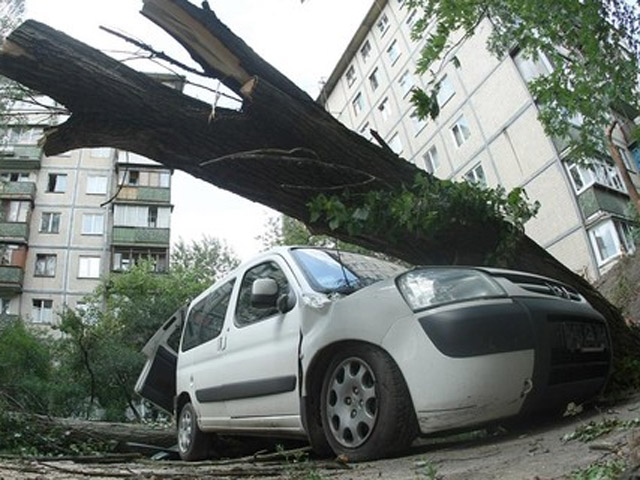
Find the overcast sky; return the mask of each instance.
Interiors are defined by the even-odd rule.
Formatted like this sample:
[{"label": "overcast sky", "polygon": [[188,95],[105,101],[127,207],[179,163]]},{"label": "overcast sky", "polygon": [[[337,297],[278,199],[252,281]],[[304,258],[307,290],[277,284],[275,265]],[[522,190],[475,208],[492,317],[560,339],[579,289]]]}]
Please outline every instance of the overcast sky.
[{"label": "overcast sky", "polygon": [[[223,22],[242,38],[257,52],[315,98],[318,93],[320,79],[328,77],[373,0],[306,0],[303,5],[297,0],[209,0],[211,7]],[[130,57],[136,48],[99,30],[100,24],[120,30],[186,62],[190,60],[180,46],[163,31],[139,14],[143,0],[26,0],[27,16],[45,23],[120,59]],[[172,219],[172,242],[181,237],[187,241],[201,238],[203,234],[226,239],[242,258],[253,255],[261,248],[255,237],[262,232],[267,219],[276,212],[211,186],[180,171],[173,175],[172,201],[175,207]],[[163,71],[161,67],[145,61],[131,60],[127,64],[133,68],[146,71]],[[191,90],[187,93],[204,98],[204,94]]]}]

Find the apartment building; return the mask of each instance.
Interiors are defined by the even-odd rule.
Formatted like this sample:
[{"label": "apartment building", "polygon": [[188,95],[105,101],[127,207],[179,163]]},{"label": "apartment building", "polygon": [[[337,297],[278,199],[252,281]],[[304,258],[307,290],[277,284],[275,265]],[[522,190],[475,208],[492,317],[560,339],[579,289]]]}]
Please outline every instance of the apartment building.
[{"label": "apartment building", "polygon": [[43,112],[41,107],[19,101],[14,106],[0,149],[0,316],[19,316],[33,324],[53,327],[58,321],[58,315],[65,307],[82,308],[83,298],[97,287],[101,279],[110,272],[124,271],[141,258],[151,259],[157,271],[167,270],[170,239],[171,193],[171,171],[153,161],[135,154],[104,148],[81,149],[50,157],[44,155],[38,143],[46,126],[55,125],[61,117]]},{"label": "apartment building", "polygon": [[[318,101],[346,126],[371,139],[370,130],[375,130],[398,155],[439,178],[474,182],[486,186],[524,187],[531,200],[538,200],[542,205],[538,216],[526,224],[527,233],[568,267],[595,280],[624,253],[634,249],[626,189],[614,164],[605,160],[595,161],[591,169],[566,162],[567,141],[546,136],[537,117],[538,109],[526,83],[554,68],[543,55],[536,60],[524,57],[516,48],[503,58],[495,58],[486,50],[486,41],[491,30],[489,22],[481,23],[474,36],[459,44],[449,56],[458,61],[446,61],[437,71],[439,115],[435,120],[420,120],[413,113],[409,92],[414,86],[425,87],[432,77],[415,75],[416,64],[425,40],[412,41],[410,33],[418,14],[403,6],[403,0],[375,0],[359,28],[322,89]],[[623,129],[617,129],[614,138],[635,184],[640,186],[640,150],[636,144],[627,145]],[[628,132],[631,124],[622,126]]]}]

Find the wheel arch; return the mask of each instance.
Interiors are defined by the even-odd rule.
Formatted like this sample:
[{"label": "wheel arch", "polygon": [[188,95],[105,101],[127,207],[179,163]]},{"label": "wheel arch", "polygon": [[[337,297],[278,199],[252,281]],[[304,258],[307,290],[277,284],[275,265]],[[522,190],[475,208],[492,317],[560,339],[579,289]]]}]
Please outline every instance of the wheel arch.
[{"label": "wheel arch", "polygon": [[174,416],[177,425],[179,414],[182,409],[187,403],[191,402],[191,398],[188,392],[183,392],[176,397],[175,401]]}]

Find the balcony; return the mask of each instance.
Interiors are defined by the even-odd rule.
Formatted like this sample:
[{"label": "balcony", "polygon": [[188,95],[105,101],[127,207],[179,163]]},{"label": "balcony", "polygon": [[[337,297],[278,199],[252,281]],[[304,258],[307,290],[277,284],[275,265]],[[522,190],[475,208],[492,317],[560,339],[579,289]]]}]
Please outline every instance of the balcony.
[{"label": "balcony", "polygon": [[33,201],[36,193],[36,185],[32,182],[0,182],[0,198],[7,199],[29,200]]},{"label": "balcony", "polygon": [[578,203],[585,219],[588,219],[600,212],[610,213],[622,217],[629,217],[628,209],[629,203],[628,197],[623,194],[599,185],[595,184],[586,190],[578,195]]},{"label": "balcony", "polygon": [[0,222],[0,240],[4,242],[26,243],[28,239],[29,235],[29,224],[21,222]]},{"label": "balcony", "polygon": [[34,170],[40,168],[42,153],[42,149],[36,145],[27,145],[17,144],[13,145],[8,145],[0,146],[0,169]]},{"label": "balcony", "polygon": [[22,292],[22,289],[24,273],[23,268],[19,266],[9,265],[0,265],[0,294],[17,294]]},{"label": "balcony", "polygon": [[113,231],[112,244],[124,246],[168,246],[170,242],[170,229],[166,228],[125,227],[121,226],[114,226]]},{"label": "balcony", "polygon": [[133,203],[139,203],[143,202],[148,204],[150,203],[154,204],[159,203],[166,204],[170,203],[170,188],[152,187],[148,187],[124,186],[117,195],[117,201],[124,203],[132,202]]}]

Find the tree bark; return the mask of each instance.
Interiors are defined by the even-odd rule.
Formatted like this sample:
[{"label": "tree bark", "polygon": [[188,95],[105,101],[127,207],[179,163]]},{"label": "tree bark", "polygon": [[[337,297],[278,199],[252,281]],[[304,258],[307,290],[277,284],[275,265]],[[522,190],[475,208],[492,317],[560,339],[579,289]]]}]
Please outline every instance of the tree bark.
[{"label": "tree bark", "polygon": [[[201,9],[184,0],[145,0],[142,13],[165,30],[184,46],[206,74],[218,78],[242,99],[242,108],[238,111],[212,106],[171,89],[50,27],[28,20],[10,35],[0,52],[0,73],[49,96],[67,107],[73,113],[66,122],[45,132],[44,151],[49,156],[76,148],[107,146],[128,150],[156,160],[171,168],[183,170],[212,184],[273,208],[309,224],[308,204],[318,193],[364,192],[372,190],[393,190],[412,183],[419,169],[394,154],[373,144],[341,124],[288,79],[262,59],[220,22],[213,12]],[[314,233],[328,233],[342,240],[391,255],[413,264],[482,263],[496,247],[501,225],[466,217],[436,238],[421,236],[409,231],[400,238],[391,239],[383,232],[374,232],[366,236],[353,236],[344,227],[333,230],[322,220],[310,225]],[[583,279],[566,268],[529,238],[521,236],[511,267],[547,275],[575,286],[609,321],[618,358],[640,353],[640,338],[626,326],[618,310],[610,304]]]}]

